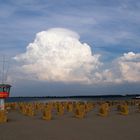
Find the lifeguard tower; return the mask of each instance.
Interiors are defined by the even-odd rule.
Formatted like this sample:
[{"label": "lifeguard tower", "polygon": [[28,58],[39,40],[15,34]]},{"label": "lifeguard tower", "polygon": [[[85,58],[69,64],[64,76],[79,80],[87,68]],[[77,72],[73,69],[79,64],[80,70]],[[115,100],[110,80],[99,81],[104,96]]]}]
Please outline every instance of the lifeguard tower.
[{"label": "lifeguard tower", "polygon": [[2,57],[2,61],[0,59],[0,63],[1,62],[3,63],[1,64],[0,65],[0,76],[1,74],[0,79],[1,80],[0,87],[0,110],[4,110],[5,109],[4,106],[5,106],[4,103],[5,98],[8,98],[9,96],[11,85],[7,84],[6,83],[8,72],[9,64],[7,59],[6,61],[6,57],[3,55],[4,56],[0,56]]},{"label": "lifeguard tower", "polygon": [[8,98],[9,97],[11,85],[7,84],[0,84],[0,110],[4,110],[5,109],[4,106],[5,106],[4,103],[5,98]]}]

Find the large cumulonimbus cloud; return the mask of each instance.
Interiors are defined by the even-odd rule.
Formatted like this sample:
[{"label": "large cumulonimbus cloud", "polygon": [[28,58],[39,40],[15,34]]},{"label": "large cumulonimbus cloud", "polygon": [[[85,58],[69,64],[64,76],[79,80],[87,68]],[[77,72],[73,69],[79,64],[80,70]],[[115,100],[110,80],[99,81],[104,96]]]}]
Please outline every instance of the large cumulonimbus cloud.
[{"label": "large cumulonimbus cloud", "polygon": [[41,80],[55,81],[76,82],[85,82],[89,83],[91,80],[92,75],[98,68],[101,64],[99,61],[99,55],[93,55],[91,51],[90,46],[85,43],[81,43],[79,40],[79,35],[76,33],[70,30],[61,28],[53,28],[46,31],[39,32],[36,36],[34,42],[28,45],[25,53],[17,55],[14,59],[21,63],[22,61],[22,66],[19,68],[25,73],[27,73],[31,75],[31,77]]}]

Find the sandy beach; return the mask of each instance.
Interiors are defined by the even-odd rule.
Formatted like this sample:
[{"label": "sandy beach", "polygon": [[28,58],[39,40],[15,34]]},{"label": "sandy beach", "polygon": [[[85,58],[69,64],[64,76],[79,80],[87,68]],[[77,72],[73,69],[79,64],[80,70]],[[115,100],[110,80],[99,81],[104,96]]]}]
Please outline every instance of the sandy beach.
[{"label": "sandy beach", "polygon": [[69,113],[67,112],[62,116],[58,116],[55,114],[53,114],[53,119],[49,121],[46,121],[42,119],[41,113],[36,114],[36,116],[30,117],[24,115],[17,111],[18,110],[13,111],[9,111],[8,116],[9,122],[0,124],[0,140],[140,140],[140,121],[139,123],[140,117],[140,113],[136,113],[134,108],[132,107],[130,111],[129,115],[125,116],[119,115],[114,109],[110,111],[109,116],[105,117],[97,116],[98,110],[99,109],[95,109],[87,114],[85,118],[81,119],[78,119],[73,116],[73,113]]}]

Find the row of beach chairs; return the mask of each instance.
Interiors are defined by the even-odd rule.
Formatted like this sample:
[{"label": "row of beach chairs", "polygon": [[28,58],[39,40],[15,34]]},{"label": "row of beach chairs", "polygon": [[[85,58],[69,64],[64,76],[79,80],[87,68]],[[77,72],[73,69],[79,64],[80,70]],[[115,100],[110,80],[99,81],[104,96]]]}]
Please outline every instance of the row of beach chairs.
[{"label": "row of beach chairs", "polygon": [[15,110],[19,112],[24,115],[31,117],[36,115],[38,111],[39,113],[40,111],[43,120],[47,120],[48,121],[52,119],[54,114],[54,111],[58,116],[62,116],[66,113],[72,113],[75,118],[81,119],[86,117],[87,113],[88,113],[94,110],[95,108],[98,109],[98,113],[97,113],[99,116],[106,117],[108,116],[110,111],[111,111],[111,108],[116,108],[119,114],[121,115],[125,115],[125,116],[129,114],[129,107],[132,106],[136,107],[136,111],[139,112],[140,112],[140,100],[131,100],[127,101],[111,101],[101,102],[103,101],[95,102],[68,102],[70,101],[64,102],[50,102],[46,103],[32,102],[28,102],[10,103],[6,103],[5,106],[6,109],[0,111],[0,123],[7,122],[8,120],[8,112]]}]

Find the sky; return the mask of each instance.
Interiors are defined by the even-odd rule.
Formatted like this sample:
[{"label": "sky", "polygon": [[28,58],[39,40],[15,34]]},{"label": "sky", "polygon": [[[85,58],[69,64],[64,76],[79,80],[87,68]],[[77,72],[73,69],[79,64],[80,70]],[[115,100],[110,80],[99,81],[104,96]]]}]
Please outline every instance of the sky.
[{"label": "sky", "polygon": [[2,60],[4,55],[6,59],[4,77],[6,82],[12,84],[11,96],[59,96],[84,95],[119,94],[136,94],[140,93],[140,0],[73,0],[12,0],[0,0],[0,64],[1,62],[0,70],[1,74],[0,78],[2,79]]}]

